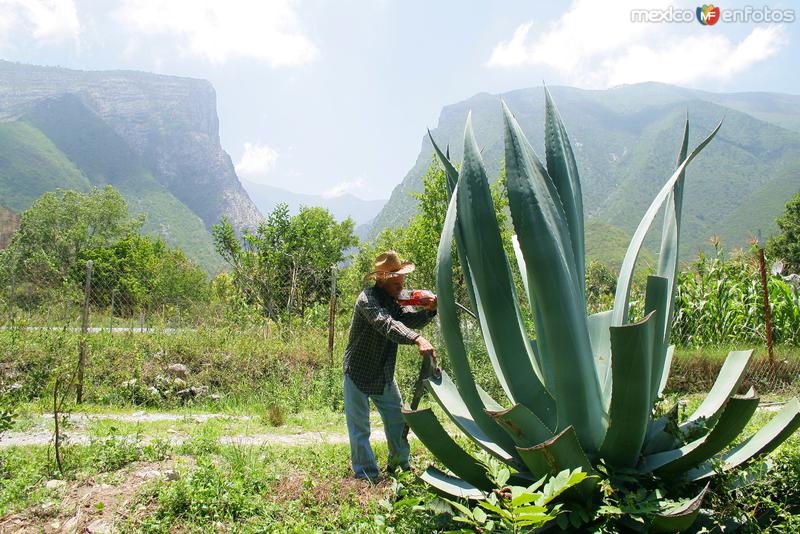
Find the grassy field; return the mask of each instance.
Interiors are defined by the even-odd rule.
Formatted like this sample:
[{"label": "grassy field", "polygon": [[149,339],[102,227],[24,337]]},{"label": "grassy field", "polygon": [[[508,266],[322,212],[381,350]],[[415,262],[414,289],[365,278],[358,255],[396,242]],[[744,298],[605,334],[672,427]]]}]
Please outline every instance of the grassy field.
[{"label": "grassy field", "polygon": [[[86,401],[79,406],[67,401],[63,420],[63,474],[56,466],[53,447],[52,388],[55,377],[67,378],[73,370],[80,336],[72,331],[0,331],[0,354],[7,355],[3,369],[4,400],[16,406],[13,426],[0,437],[0,532],[60,532],[75,527],[126,532],[306,532],[310,531],[419,532],[457,528],[448,505],[433,495],[411,474],[389,477],[376,485],[350,479],[349,452],[341,403],[341,357],[346,339],[346,325],[339,326],[332,363],[327,353],[327,334],[323,328],[274,329],[202,329],[172,333],[159,331],[149,334],[91,334],[87,339]],[[754,486],[752,498],[718,485],[709,503],[726,513],[743,515],[765,506],[774,511],[771,532],[793,532],[793,506],[800,501],[793,486],[800,475],[800,439],[795,435],[775,455],[781,480]],[[747,347],[720,347],[676,350],[673,379],[679,381],[690,375],[697,382],[713,376],[727,351]],[[420,358],[410,347],[400,349],[397,376],[403,394],[410,397]],[[488,391],[498,390],[478,341],[472,334],[466,340],[473,353],[475,374]],[[684,417],[701,402],[702,394],[671,388],[667,403],[684,402]],[[797,372],[790,387],[761,391],[762,402],[781,403],[797,392]],[[419,472],[435,460],[416,439],[412,439],[413,467]],[[380,465],[387,455],[380,419],[373,413],[374,444]],[[800,362],[800,348],[779,346],[775,354],[779,361]],[[746,434],[766,423],[771,415],[768,405],[755,416]],[[187,367],[181,381],[168,369],[176,362]],[[180,396],[178,390],[190,388],[208,388],[194,397]],[[431,328],[427,335],[441,346],[437,332]],[[756,356],[761,359],[767,351],[758,347]]]}]

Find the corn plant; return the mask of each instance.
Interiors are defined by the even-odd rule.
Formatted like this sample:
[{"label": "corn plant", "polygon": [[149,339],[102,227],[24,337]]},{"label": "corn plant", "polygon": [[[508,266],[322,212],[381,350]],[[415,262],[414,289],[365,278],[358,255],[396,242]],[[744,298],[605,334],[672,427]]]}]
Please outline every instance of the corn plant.
[{"label": "corn plant", "polygon": [[[714,254],[710,258],[702,253],[694,263],[692,270],[680,273],[676,296],[672,340],[681,345],[701,345],[737,342],[760,342],[766,339],[763,305],[763,296],[758,265],[752,255],[738,254],[727,257],[718,240],[713,240]],[[790,285],[778,273],[767,277],[767,286],[773,322],[773,337],[777,343],[800,344],[800,298]]]},{"label": "corn plant", "polygon": [[[485,169],[468,116],[465,132],[463,161],[459,171],[433,142],[448,178],[449,205],[438,249],[437,274],[440,325],[454,377],[444,373],[427,381],[430,392],[456,426],[478,446],[512,468],[511,485],[526,486],[544,476],[579,468],[588,473],[627,470],[643,477],[687,483],[696,489],[694,496],[656,512],[647,526],[653,531],[678,531],[689,527],[697,516],[710,479],[718,470],[727,471],[773,450],[800,425],[800,403],[793,399],[764,427],[727,452],[728,445],[739,437],[759,403],[754,391],[737,394],[753,351],[731,351],[707,397],[687,420],[676,426],[674,411],[659,417],[653,409],[667,380],[674,346],[669,346],[675,292],[685,168],[716,135],[721,123],[688,155],[688,118],[684,127],[677,168],[653,200],[635,232],[620,269],[612,309],[586,316],[583,204],[578,169],[567,132],[549,93],[545,91],[545,164],[540,161],[508,107],[503,103],[508,202],[515,232],[514,249],[526,297],[533,314],[536,337],[530,340],[522,318],[520,301],[496,220]],[[454,497],[483,500],[494,486],[483,463],[458,444],[429,408],[403,412],[409,427],[451,473],[430,466],[421,477],[436,490]],[[493,370],[505,398],[495,400],[475,383],[453,297],[453,243]],[[662,206],[665,211],[657,273],[647,279],[644,320],[631,323],[628,316],[630,289],[634,266],[646,234]],[[589,477],[570,491],[571,497],[590,504],[598,493],[597,477]]]}]

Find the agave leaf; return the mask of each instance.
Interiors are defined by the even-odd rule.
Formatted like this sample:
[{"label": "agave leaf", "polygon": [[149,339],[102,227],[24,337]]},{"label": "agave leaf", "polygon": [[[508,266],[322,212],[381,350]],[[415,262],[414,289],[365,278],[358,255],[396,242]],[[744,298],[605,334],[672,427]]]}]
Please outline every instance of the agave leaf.
[{"label": "agave leaf", "polygon": [[733,396],[727,403],[718,421],[707,435],[696,440],[678,449],[659,453],[645,457],[642,462],[641,471],[645,473],[653,471],[660,476],[675,476],[704,461],[725,448],[742,432],[751,418],[759,403],[758,397],[752,396]]},{"label": "agave leaf", "polygon": [[[458,171],[449,159],[449,144],[447,148],[447,155],[442,153],[428,129],[428,134],[437,156],[445,170],[447,187],[448,203],[449,204],[456,189],[458,178]],[[455,222],[454,234],[459,262],[461,266],[467,289],[470,300],[474,309],[475,298],[468,261],[464,254],[463,245],[463,238],[461,235],[461,229],[459,224]],[[452,279],[452,272],[449,277]],[[450,248],[453,248],[451,243]]]},{"label": "agave leaf", "polygon": [[697,518],[700,512],[700,508],[710,485],[706,484],[699,494],[694,499],[688,499],[668,512],[659,514],[654,517],[650,526],[650,532],[657,533],[666,533],[683,532],[690,528]]},{"label": "agave leaf", "polygon": [[583,445],[591,454],[598,449],[605,429],[600,386],[596,372],[585,314],[585,302],[578,287],[585,282],[577,279],[574,256],[565,215],[551,178],[536,156],[509,109],[503,104],[505,123],[505,148],[509,204],[511,214],[525,262],[529,287],[540,312],[537,330],[541,359],[549,364],[548,387],[553,393],[557,405],[559,430],[573,425]]},{"label": "agave leaf", "polygon": [[601,391],[603,399],[603,406],[608,406],[611,394],[611,353],[610,330],[612,314],[612,309],[587,316],[587,323],[592,351],[594,357],[596,372],[601,384]]},{"label": "agave leaf", "polygon": [[487,411],[488,414],[495,419],[510,436],[518,447],[532,447],[553,438],[553,432],[536,417],[536,415],[521,404],[518,404],[508,410],[496,411]]},{"label": "agave leaf", "polygon": [[680,428],[685,432],[697,426],[701,422],[708,427],[718,418],[725,404],[731,396],[737,392],[742,382],[753,352],[752,350],[744,351],[731,351],[726,358],[712,388],[701,404]]},{"label": "agave leaf", "polygon": [[[474,441],[479,446],[502,461],[518,466],[520,462],[516,456],[515,443],[501,429],[493,420],[486,421],[487,424],[492,425],[493,431],[499,435],[500,440],[495,440],[493,436],[486,434],[482,427],[475,421],[464,400],[459,394],[457,388],[445,371],[441,371],[441,375],[437,378],[432,377],[425,382],[432,395],[462,432]],[[492,401],[492,405],[498,404]]]},{"label": "agave leaf", "polygon": [[[524,258],[516,235],[511,235],[512,246],[521,276],[522,283],[531,308],[535,327],[537,332],[543,332],[541,322],[541,312],[538,307],[535,297],[531,292],[528,282],[527,271]],[[546,341],[543,337],[536,340],[531,340],[531,344],[535,359],[543,375],[545,387],[552,383],[553,378],[551,369],[548,361],[543,359],[541,355],[549,353],[546,347]]]},{"label": "agave leaf", "polygon": [[471,125],[471,118],[468,118],[465,134],[464,156],[456,194],[458,218],[465,252],[474,289],[475,306],[490,359],[501,383],[506,383],[506,392],[511,402],[524,404],[549,426],[554,426],[556,421],[556,405],[540,379],[541,375],[535,364],[535,357],[529,344],[519,308],[514,281],[503,246],[496,219],[485,171]]},{"label": "agave leaf", "polygon": [[665,356],[664,363],[658,388],[657,393],[657,398],[662,396],[668,382],[670,374],[671,366],[675,348],[675,345],[669,345]]},{"label": "agave leaf", "polygon": [[[567,132],[556,106],[551,97],[549,90],[545,86],[545,147],[547,170],[553,181],[566,216],[575,262],[576,273],[581,281],[585,276],[584,227],[584,218],[581,187],[577,165]],[[582,293],[586,290],[581,283],[579,287]]]},{"label": "agave leaf", "polygon": [[649,407],[652,407],[659,394],[659,389],[665,364],[667,349],[667,343],[662,336],[666,328],[670,293],[669,279],[659,276],[649,276],[647,280],[645,303],[645,313],[656,312],[654,330],[655,334],[652,355],[652,364]]},{"label": "agave leaf", "polygon": [[430,408],[419,410],[402,410],[403,416],[406,422],[423,444],[435,455],[437,459],[456,475],[479,489],[488,490],[494,486],[487,475],[486,467],[475,458],[462,449],[450,436],[440,423]]},{"label": "agave leaf", "polygon": [[[681,220],[685,174],[685,170],[679,176],[672,190],[668,196],[666,203],[659,257],[658,276],[665,277],[668,281],[668,296],[666,320],[663,333],[658,334],[662,339],[664,346],[668,345],[674,309],[674,298],[676,287],[675,283],[678,273],[678,260]],[[688,150],[689,128],[688,116],[687,114],[681,146],[677,160],[676,166],[686,159]]]},{"label": "agave leaf", "polygon": [[[800,426],[800,401],[793,399],[762,428],[739,445],[727,453],[715,459],[721,461],[723,471],[728,471],[750,460],[767,454],[776,448]],[[715,474],[713,462],[707,462],[688,472],[687,476],[690,481],[695,481],[707,478]]]},{"label": "agave leaf", "polygon": [[[428,135],[437,156],[445,172],[448,197],[448,202],[455,189],[458,179],[458,171],[449,159],[449,156],[442,153],[431,134],[430,130],[428,130]],[[449,152],[449,146],[448,148],[448,154]]]},{"label": "agave leaf", "polygon": [[[545,475],[555,476],[565,469],[571,470],[580,467],[586,473],[594,473],[594,469],[579,442],[577,435],[572,427],[567,427],[556,436],[534,447],[518,447],[518,452],[534,478],[541,477]],[[575,489],[579,495],[585,498],[590,496],[596,483],[596,478],[589,478],[580,483]]]},{"label": "agave leaf", "polygon": [[627,250],[619,273],[615,295],[613,324],[617,326],[627,322],[630,287],[634,267],[645,237],[652,223],[661,207],[688,165],[714,137],[721,126],[721,121],[714,129],[692,152],[679,166],[654,199],[643,217],[636,230]]},{"label": "agave leaf", "polygon": [[612,373],[613,377],[608,429],[599,454],[614,466],[631,467],[636,464],[646,435],[650,412],[650,391],[653,345],[656,321],[655,312],[651,312],[643,321],[634,324],[611,328]]},{"label": "agave leaf", "polygon": [[487,497],[481,490],[459,478],[449,475],[433,466],[429,466],[419,478],[425,482],[441,495],[446,497],[459,499],[478,500],[483,500]]},{"label": "agave leaf", "polygon": [[[456,380],[459,395],[449,395],[439,394],[440,388],[432,388],[435,396],[444,405],[446,399],[448,405],[458,401],[463,403],[475,424],[488,436],[481,441],[498,443],[502,449],[513,449],[513,443],[504,432],[484,411],[487,406],[474,380],[462,333],[455,301],[453,283],[452,247],[455,228],[458,197],[457,191],[452,195],[445,219],[437,256],[437,275],[436,279],[438,299],[438,313],[442,335]],[[467,433],[472,436],[478,434],[473,431]],[[493,405],[498,404],[492,400]],[[502,380],[502,375],[497,377]]]}]

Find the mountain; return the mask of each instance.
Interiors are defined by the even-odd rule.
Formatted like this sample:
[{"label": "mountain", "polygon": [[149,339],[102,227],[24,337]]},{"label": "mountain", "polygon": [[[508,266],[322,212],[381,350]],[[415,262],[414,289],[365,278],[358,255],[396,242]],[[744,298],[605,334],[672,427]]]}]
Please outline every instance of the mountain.
[{"label": "mountain", "polygon": [[264,184],[257,183],[242,179],[242,184],[259,210],[264,214],[271,212],[279,203],[287,204],[291,213],[297,213],[300,206],[313,207],[319,206],[328,209],[335,218],[340,221],[350,216],[358,226],[370,222],[386,203],[386,199],[372,200],[363,200],[351,194],[345,194],[333,197],[295,193],[288,190]]},{"label": "mountain", "polygon": [[[690,143],[693,147],[724,117],[724,122],[718,136],[688,168],[681,249],[684,259],[694,254],[712,234],[719,234],[727,247],[744,246],[751,235],[761,230],[765,236],[777,231],[774,220],[780,214],[787,199],[800,188],[800,96],[769,93],[718,94],[656,83],[646,83],[601,90],[585,90],[569,87],[550,87],[571,137],[581,177],[586,219],[620,229],[624,235],[631,235],[653,197],[674,170],[685,114],[690,117]],[[509,105],[539,156],[543,156],[544,92],[539,87],[495,95],[482,93],[443,109],[432,135],[441,146],[449,145],[454,162],[462,158],[463,132],[467,114],[472,111],[473,126],[490,178],[497,179],[503,154],[501,98]],[[432,160],[432,145],[425,135],[417,161],[397,187],[367,233],[372,238],[384,228],[405,224],[414,215],[416,202],[409,193],[422,190],[421,178]],[[653,235],[649,242],[652,249],[658,236]]]},{"label": "mountain", "polygon": [[214,251],[209,229],[225,215],[236,227],[255,226],[262,217],[239,182],[229,156],[220,145],[215,91],[208,81],[129,71],[82,71],[26,65],[0,61],[0,203],[18,212],[27,208],[40,194],[57,188],[87,190],[91,187],[112,184],[126,196],[132,213],[147,212],[145,232],[160,235],[171,245],[180,247],[209,271],[217,271],[223,264]]}]

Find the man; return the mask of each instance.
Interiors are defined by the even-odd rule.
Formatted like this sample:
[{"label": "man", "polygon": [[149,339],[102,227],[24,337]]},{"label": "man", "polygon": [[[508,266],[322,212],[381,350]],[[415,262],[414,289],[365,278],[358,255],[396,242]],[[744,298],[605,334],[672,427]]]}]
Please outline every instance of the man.
[{"label": "man", "polygon": [[375,279],[375,285],[361,292],[356,301],[348,342],[344,357],[344,404],[350,444],[352,465],[356,478],[365,478],[373,481],[379,479],[379,471],[370,443],[369,400],[373,402],[382,417],[389,450],[387,470],[409,469],[409,444],[403,436],[404,424],[401,412],[401,397],[394,376],[398,344],[416,344],[421,355],[435,355],[434,346],[412,328],[423,328],[436,314],[437,303],[435,298],[429,300],[421,311],[399,306],[395,300],[403,288],[406,274],[415,269],[413,262],[401,261],[396,251],[387,251],[376,258],[375,271],[367,275],[366,279]]}]

